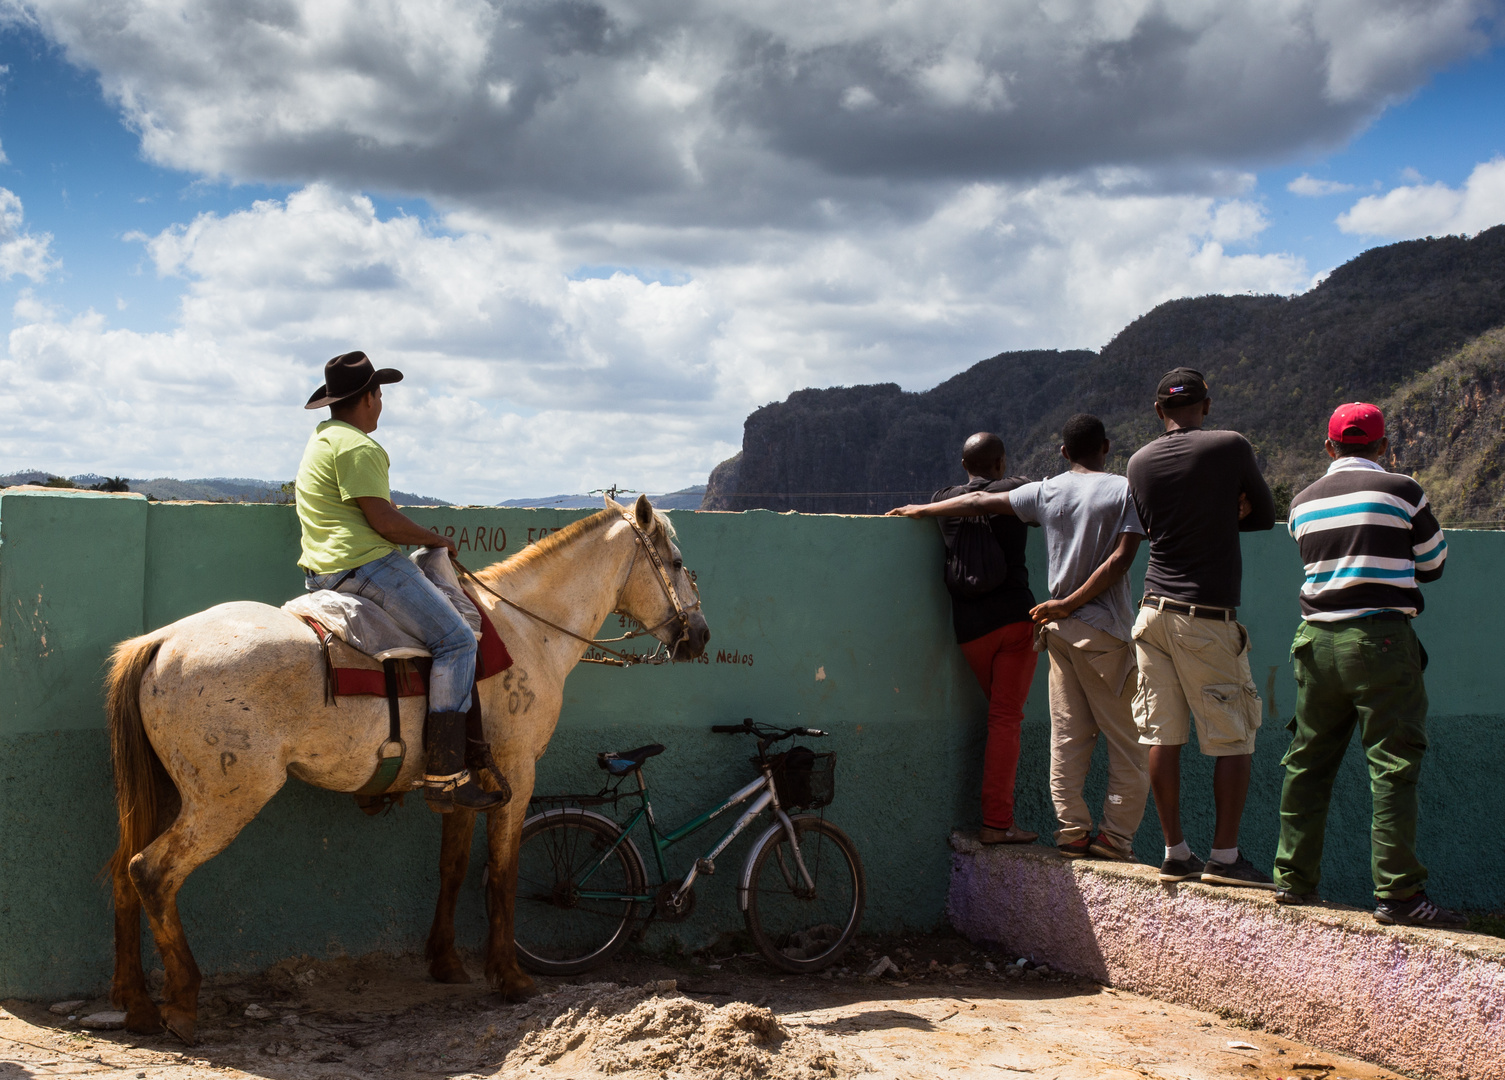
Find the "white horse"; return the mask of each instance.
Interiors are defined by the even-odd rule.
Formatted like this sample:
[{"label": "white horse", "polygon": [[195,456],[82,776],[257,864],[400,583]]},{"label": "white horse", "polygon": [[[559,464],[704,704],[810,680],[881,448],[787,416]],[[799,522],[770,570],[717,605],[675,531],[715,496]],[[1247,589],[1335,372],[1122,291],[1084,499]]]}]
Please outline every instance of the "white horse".
[{"label": "white horse", "polygon": [[[347,697],[326,705],[322,653],[309,626],[277,607],[243,602],[223,604],[117,646],[107,680],[107,702],[121,839],[110,864],[115,910],[116,963],[111,995],[133,1032],[169,1031],[190,1043],[194,1037],[200,976],[179,917],[175,896],[191,872],[223,850],[281,788],[289,774],[328,790],[354,792],[369,779],[388,730],[388,705],[380,696]],[[512,936],[517,850],[536,771],[561,712],[563,682],[588,647],[585,641],[614,610],[639,621],[682,660],[700,656],[710,635],[697,604],[680,601],[697,595],[666,520],[641,496],[631,511],[608,499],[606,508],[479,572],[473,594],[506,643],[515,664],[479,684],[486,736],[512,792],[511,802],[487,816],[489,847],[487,977],[496,990],[514,999],[532,993],[532,980],[517,966]],[[426,949],[432,974],[443,982],[470,981],[454,948],[454,904],[467,869],[475,814],[458,810],[443,817],[440,898]],[[140,917],[143,907],[166,971],[161,1011],[148,994],[141,963]],[[425,698],[402,698],[402,735],[408,747],[421,748]],[[409,753],[394,790],[409,788],[424,768],[422,751]],[[501,603],[498,594],[538,617]]]}]

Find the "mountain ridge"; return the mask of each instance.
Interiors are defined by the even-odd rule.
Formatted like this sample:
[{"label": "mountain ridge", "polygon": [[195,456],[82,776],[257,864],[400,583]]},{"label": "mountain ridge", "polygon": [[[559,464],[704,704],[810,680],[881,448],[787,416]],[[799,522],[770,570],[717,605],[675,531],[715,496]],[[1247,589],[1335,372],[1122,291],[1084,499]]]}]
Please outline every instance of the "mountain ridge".
[{"label": "mountain ridge", "polygon": [[[1251,440],[1265,476],[1287,499],[1326,468],[1321,443],[1330,409],[1346,400],[1394,401],[1407,411],[1405,444],[1395,463],[1441,446],[1419,417],[1424,394],[1417,380],[1505,322],[1505,225],[1473,236],[1432,238],[1374,248],[1335,269],[1319,286],[1296,296],[1207,296],[1166,301],[1128,324],[1101,350],[1022,350],[992,356],[924,391],[906,392],[894,384],[800,390],[747,416],[741,452],[712,471],[703,508],[875,513],[965,478],[959,463],[961,441],[976,430],[994,430],[1009,448],[1009,471],[1039,478],[1060,472],[1059,430],[1071,413],[1090,412],[1103,418],[1115,445],[1108,467],[1121,472],[1130,454],[1162,430],[1153,412],[1153,388],[1164,370],[1192,366],[1208,375],[1213,404],[1208,427],[1238,429]],[[1492,351],[1485,347],[1470,361],[1475,387],[1489,386]],[[1455,419],[1494,416],[1476,403],[1453,401],[1440,407]],[[1496,502],[1477,492],[1457,505],[1471,514]]]}]

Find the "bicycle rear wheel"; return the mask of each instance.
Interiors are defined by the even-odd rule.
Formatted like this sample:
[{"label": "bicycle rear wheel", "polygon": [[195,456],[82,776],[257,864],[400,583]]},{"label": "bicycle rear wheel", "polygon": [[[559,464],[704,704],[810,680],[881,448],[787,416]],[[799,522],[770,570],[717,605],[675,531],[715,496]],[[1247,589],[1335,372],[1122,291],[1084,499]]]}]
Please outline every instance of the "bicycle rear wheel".
[{"label": "bicycle rear wheel", "polygon": [[840,828],[816,815],[800,815],[792,818],[801,854],[815,888],[806,887],[785,831],[776,826],[763,836],[751,857],[744,918],[757,949],[776,967],[795,973],[822,970],[839,958],[857,932],[865,905],[865,874],[855,845]]},{"label": "bicycle rear wheel", "polygon": [[[643,893],[646,874],[642,859],[630,838],[622,838],[619,826],[604,817],[576,809],[560,809],[537,816],[525,823],[518,853],[519,868],[515,907],[514,936],[519,963],[532,972],[553,975],[578,975],[607,961],[626,943],[638,905],[625,897]],[[581,897],[580,893],[615,894],[621,898]]]}]

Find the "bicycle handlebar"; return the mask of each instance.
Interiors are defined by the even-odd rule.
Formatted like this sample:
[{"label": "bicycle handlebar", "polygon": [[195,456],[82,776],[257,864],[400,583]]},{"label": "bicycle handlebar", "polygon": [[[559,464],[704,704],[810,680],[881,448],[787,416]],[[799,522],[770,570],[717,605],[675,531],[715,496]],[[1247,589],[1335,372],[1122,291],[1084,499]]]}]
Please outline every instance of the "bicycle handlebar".
[{"label": "bicycle handlebar", "polygon": [[750,718],[745,718],[740,725],[712,725],[710,730],[714,733],[727,734],[754,734],[775,740],[792,737],[826,737],[829,733],[819,729],[805,727],[781,728],[755,722]]}]

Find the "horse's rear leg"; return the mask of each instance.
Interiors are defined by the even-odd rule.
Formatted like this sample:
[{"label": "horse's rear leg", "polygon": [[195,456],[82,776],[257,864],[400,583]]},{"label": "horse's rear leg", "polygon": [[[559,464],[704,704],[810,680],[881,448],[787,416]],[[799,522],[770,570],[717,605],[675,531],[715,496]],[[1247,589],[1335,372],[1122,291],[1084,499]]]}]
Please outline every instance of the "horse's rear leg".
[{"label": "horse's rear leg", "polygon": [[115,967],[110,996],[112,1003],[126,1011],[126,1028],[135,1033],[154,1034],[162,1031],[162,1018],[147,989],[142,963],[141,936],[141,900],[124,864],[117,864],[111,873],[115,920]]},{"label": "horse's rear leg", "polygon": [[157,816],[146,835],[132,835],[127,829],[109,866],[114,910],[115,969],[111,987],[110,1001],[127,1012],[126,1028],[132,1032],[154,1034],[162,1032],[162,1018],[148,991],[143,968],[141,941],[141,899],[129,874],[129,865],[133,857],[169,827],[179,812],[180,804],[177,791],[163,775],[158,781]]},{"label": "horse's rear leg", "polygon": [[426,957],[430,962],[430,973],[437,981],[456,984],[469,983],[471,979],[456,950],[454,918],[459,892],[468,871],[476,812],[457,809],[443,817],[439,871],[440,885],[435,915],[426,946]]},{"label": "horse's rear leg", "polygon": [[281,786],[282,777],[262,791],[248,793],[249,783],[243,783],[233,805],[220,798],[212,809],[186,803],[172,826],[131,860],[128,872],[143,906],[166,971],[161,1018],[168,1030],[188,1044],[194,1040],[201,975],[186,940],[175,898],[184,882],[195,869],[225,849]]},{"label": "horse's rear leg", "polygon": [[[487,884],[487,901],[489,928],[486,961],[486,974],[491,986],[507,1000],[520,1002],[536,993],[534,981],[517,963],[514,936],[515,899],[518,877],[518,851],[526,805],[525,799],[519,807],[517,803],[488,815],[489,874]],[[514,792],[520,786],[514,783]]]}]

